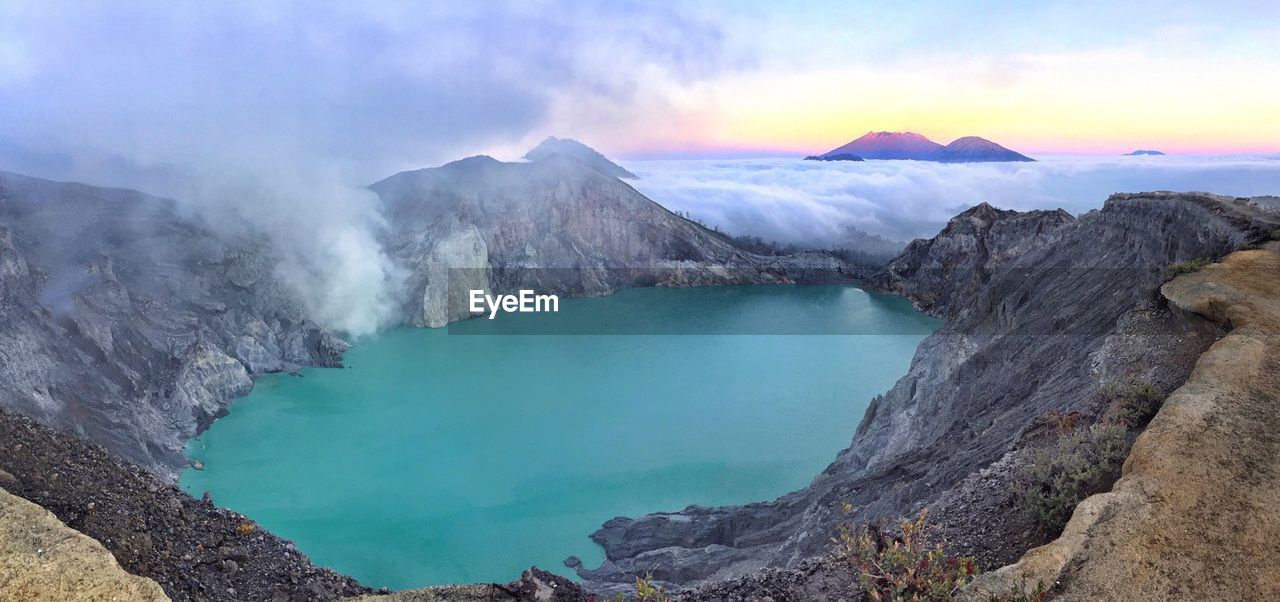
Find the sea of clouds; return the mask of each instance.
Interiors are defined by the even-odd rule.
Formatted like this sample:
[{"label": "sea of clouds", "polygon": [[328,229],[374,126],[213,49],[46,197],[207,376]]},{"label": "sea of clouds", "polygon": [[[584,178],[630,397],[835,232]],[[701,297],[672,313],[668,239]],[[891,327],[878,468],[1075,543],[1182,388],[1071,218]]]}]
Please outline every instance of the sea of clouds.
[{"label": "sea of clouds", "polygon": [[641,178],[630,183],[656,202],[733,234],[749,234],[780,242],[819,247],[840,244],[851,228],[902,241],[934,235],[952,216],[983,201],[998,207],[1021,210],[1062,208],[1075,215],[1099,208],[1111,193],[1160,190],[1205,191],[1235,196],[1280,195],[1280,155],[1194,155],[1145,157],[1042,156],[1034,163],[945,164],[911,161],[819,162],[796,158],[641,161],[623,163]]}]

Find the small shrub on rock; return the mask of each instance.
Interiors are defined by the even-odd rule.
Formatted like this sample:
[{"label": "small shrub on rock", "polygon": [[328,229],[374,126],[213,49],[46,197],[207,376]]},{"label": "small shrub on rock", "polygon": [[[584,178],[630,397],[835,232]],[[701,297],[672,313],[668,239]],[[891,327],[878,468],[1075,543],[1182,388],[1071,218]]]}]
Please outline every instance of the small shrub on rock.
[{"label": "small shrub on rock", "polygon": [[[637,577],[635,584],[635,593],[631,601],[636,602],[671,602],[673,598],[666,592],[664,587],[660,585],[655,585],[651,574],[647,574],[643,577]],[[622,593],[617,593],[611,602],[628,602],[627,597]]]},{"label": "small shrub on rock", "polygon": [[647,574],[645,578],[637,577],[636,584],[636,598],[638,602],[670,602],[672,598],[665,590],[662,586],[655,586],[652,582],[652,576]]},{"label": "small shrub on rock", "polygon": [[[900,521],[897,532],[886,531],[879,526],[867,525],[860,529],[854,529],[848,524],[841,524],[836,539],[836,556],[852,565],[868,597],[875,602],[936,601],[948,601],[954,599],[955,593],[977,573],[978,569],[973,558],[948,555],[940,544],[928,545],[926,531],[931,527],[927,522],[927,511],[921,511],[917,519]],[[846,512],[851,510],[851,506],[845,505]]]},{"label": "small shrub on rock", "polygon": [[1208,265],[1211,261],[1201,258],[1197,258],[1172,264],[1166,267],[1163,273],[1163,280],[1167,282],[1176,278],[1182,275],[1192,273]]},{"label": "small shrub on rock", "polygon": [[1105,490],[1118,478],[1121,466],[1129,450],[1130,442],[1126,429],[1117,425],[1096,425],[1089,428],[1084,428],[1059,438],[1055,444],[1041,448],[1028,448],[1019,453],[1022,457],[1011,484],[1011,491],[1025,519],[1048,537],[1055,537],[1061,532],[1079,502],[1089,495]]},{"label": "small shrub on rock", "polygon": [[1124,427],[1131,430],[1140,429],[1146,426],[1156,414],[1162,406],[1165,398],[1152,384],[1144,382],[1136,382],[1125,386],[1109,388],[1103,391],[1103,395],[1108,399],[1119,404],[1117,419]]}]

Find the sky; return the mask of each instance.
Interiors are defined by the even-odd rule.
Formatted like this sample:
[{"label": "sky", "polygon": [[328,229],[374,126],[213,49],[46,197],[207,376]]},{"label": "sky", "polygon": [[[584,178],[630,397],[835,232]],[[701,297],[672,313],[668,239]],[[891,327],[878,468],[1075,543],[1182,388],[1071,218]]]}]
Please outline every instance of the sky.
[{"label": "sky", "polygon": [[[1117,153],[1145,147],[1174,152],[1262,152],[1280,150],[1280,121],[1271,117],[1280,103],[1280,6],[1272,2],[989,2],[977,3],[903,2],[817,2],[772,13],[763,8],[727,25],[727,38],[738,43],[760,40],[752,67],[725,72],[694,86],[683,106],[702,117],[690,121],[708,147],[827,150],[869,130],[914,130],[944,143],[963,135],[980,135],[1030,153]],[[669,143],[657,142],[641,145],[662,148]]]},{"label": "sky", "polygon": [[573,2],[423,3],[236,2],[188,3],[133,1],[106,3],[11,0],[0,5],[0,168],[131,182],[144,180],[162,192],[181,194],[204,162],[216,165],[254,154],[319,162],[365,183],[406,168],[427,166],[479,152],[512,159],[547,135],[572,136],[620,158],[728,157],[823,152],[872,130],[914,130],[944,143],[963,135],[980,135],[1027,153],[1117,153],[1147,147],[1173,152],[1280,152],[1280,77],[1280,7],[1271,2],[882,2]]}]

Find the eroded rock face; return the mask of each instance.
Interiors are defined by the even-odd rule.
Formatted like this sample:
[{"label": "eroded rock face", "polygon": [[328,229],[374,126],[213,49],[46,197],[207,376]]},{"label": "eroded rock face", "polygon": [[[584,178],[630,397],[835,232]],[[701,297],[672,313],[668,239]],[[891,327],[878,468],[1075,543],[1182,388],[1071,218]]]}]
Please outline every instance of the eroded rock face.
[{"label": "eroded rock face", "polygon": [[469,317],[468,306],[468,290],[490,290],[488,246],[480,233],[473,225],[457,224],[438,239],[425,232],[408,235],[421,240],[427,245],[427,252],[402,253],[404,265],[409,266],[411,275],[408,284],[411,291],[421,291],[415,300],[411,322],[417,326],[434,328]]},{"label": "eroded rock face", "polygon": [[275,278],[272,254],[258,239],[223,240],[178,213],[173,202],[131,191],[53,182],[0,172],[0,404],[96,442],[173,480],[186,461],[181,451],[187,439],[223,411],[231,399],[248,391],[253,375],[311,365],[338,365],[345,344],[307,320],[296,298]]},{"label": "eroded rock face", "polygon": [[467,316],[466,296],[467,288],[489,288],[491,294],[512,294],[521,289],[568,296],[599,296],[630,286],[691,286],[728,284],[850,281],[859,270],[826,253],[805,253],[780,257],[762,257],[738,249],[724,236],[667,211],[626,184],[575,159],[553,153],[531,163],[504,163],[481,155],[439,167],[397,174],[371,186],[384,202],[387,219],[393,226],[387,241],[388,254],[409,271],[406,314],[415,325],[438,326]]},{"label": "eroded rock face", "polygon": [[1126,599],[1274,599],[1280,596],[1280,497],[1280,242],[1231,254],[1222,261],[1164,284],[1162,293],[1177,308],[1208,317],[1232,330],[1200,357],[1190,378],[1167,399],[1159,413],[1137,440],[1112,491],[1083,500],[1059,539],[1027,553],[1019,562],[982,576],[966,592],[966,599],[983,600],[1021,585],[1032,589],[1038,582],[1053,587],[1055,600]]},{"label": "eroded rock face", "polygon": [[47,510],[0,489],[0,600],[133,600],[141,602],[168,601],[168,597],[155,581],[127,573],[100,543],[66,526]]},{"label": "eroded rock face", "polygon": [[1048,246],[1059,239],[1065,232],[1064,227],[1075,222],[1075,218],[1063,210],[1022,212],[997,209],[986,203],[981,203],[951,219],[935,238],[912,241],[903,252],[869,280],[871,286],[910,298],[918,308],[937,317],[952,318],[954,314],[968,306],[968,302],[994,274],[1030,251]]},{"label": "eroded rock face", "polygon": [[893,519],[932,505],[931,518],[956,538],[955,552],[979,555],[983,564],[1012,560],[1034,541],[1005,547],[990,545],[1012,532],[999,494],[1008,489],[1000,463],[1049,411],[1079,414],[1086,423],[1096,421],[1105,407],[1098,391],[1102,385],[1142,378],[1167,392],[1183,383],[1196,359],[1215,339],[1212,325],[1167,308],[1157,295],[1165,265],[1199,257],[1218,258],[1254,240],[1266,229],[1245,201],[1199,194],[1154,193],[1113,196],[1102,209],[1074,219],[1062,213],[1020,214],[979,207],[956,219],[933,241],[915,243],[875,281],[908,295],[922,307],[947,319],[946,325],[922,343],[906,376],[871,404],[851,444],[807,488],[768,502],[721,508],[693,507],[677,512],[611,520],[592,536],[605,549],[607,560],[600,569],[579,571],[595,587],[607,588],[627,576],[648,573],[677,585],[736,578],[761,566],[790,567],[829,550],[829,536],[842,516],[840,504],[854,504],[853,521]]}]

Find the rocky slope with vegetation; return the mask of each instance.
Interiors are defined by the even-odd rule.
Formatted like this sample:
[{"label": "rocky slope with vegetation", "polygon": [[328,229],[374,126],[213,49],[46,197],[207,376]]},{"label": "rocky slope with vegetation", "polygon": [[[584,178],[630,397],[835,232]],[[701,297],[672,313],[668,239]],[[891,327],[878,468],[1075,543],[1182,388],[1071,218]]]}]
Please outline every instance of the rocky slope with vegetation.
[{"label": "rocky slope with vegetation", "polygon": [[[1023,514],[1010,488],[1029,460],[1027,450],[1056,445],[1061,433],[1106,423],[1125,399],[1143,397],[1126,393],[1136,387],[1158,399],[1182,385],[1196,361],[1218,336],[1214,323],[1167,304],[1158,293],[1168,265],[1200,258],[1216,259],[1271,236],[1276,223],[1248,200],[1201,194],[1148,193],[1112,196],[1103,209],[1075,218],[1058,212],[1016,213],[979,206],[954,219],[935,240],[916,243],[871,282],[904,294],[947,323],[922,343],[905,378],[871,404],[851,444],[808,488],[769,502],[722,508],[689,507],[681,511],[610,520],[592,537],[604,547],[607,559],[602,568],[579,571],[594,586],[605,588],[646,572],[672,585],[739,581],[763,567],[802,567],[806,558],[828,554],[834,527],[843,520],[874,521],[911,515],[925,506],[954,553],[976,556],[982,566],[997,566],[1017,559],[1025,550],[1054,536]],[[781,579],[803,584],[827,578],[831,572],[818,570],[811,578],[780,570]],[[1082,492],[1103,484],[1079,484]],[[1133,437],[1122,431],[1115,441]]]},{"label": "rocky slope with vegetation", "polygon": [[1123,476],[1108,492],[1089,497],[1079,504],[1059,538],[1031,551],[1015,564],[983,576],[965,592],[967,599],[985,600],[1031,584],[1047,584],[1056,600],[1130,599],[1275,599],[1280,596],[1280,512],[1274,501],[1280,498],[1280,241],[1257,248],[1238,251],[1213,264],[1179,275],[1162,287],[1162,293],[1176,309],[1202,316],[1230,331],[1199,358],[1188,381],[1171,394],[1124,461]]}]

